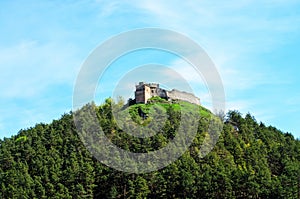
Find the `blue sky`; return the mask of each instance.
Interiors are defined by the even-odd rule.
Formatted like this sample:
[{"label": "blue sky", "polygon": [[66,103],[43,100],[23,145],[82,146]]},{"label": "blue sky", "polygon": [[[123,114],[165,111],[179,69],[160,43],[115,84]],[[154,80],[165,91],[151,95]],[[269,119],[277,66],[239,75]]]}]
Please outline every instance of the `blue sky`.
[{"label": "blue sky", "polygon": [[[72,98],[74,84],[82,63],[97,46],[114,35],[137,28],[153,27],[170,29],[184,34],[197,42],[208,54],[214,62],[220,74],[224,84],[227,109],[236,109],[244,114],[250,112],[257,120],[269,125],[275,126],[285,132],[290,132],[300,139],[299,117],[300,109],[300,55],[300,2],[296,0],[244,1],[233,0],[229,1],[147,1],[138,0],[126,1],[108,1],[104,0],[92,1],[33,1],[0,1],[0,138],[9,137],[16,134],[21,128],[25,129],[39,122],[49,122],[72,109]],[[154,62],[170,65],[191,82],[205,106],[209,106],[209,97],[206,90],[202,87],[203,82],[196,77],[180,59],[162,53],[144,52],[130,55],[121,62],[115,64],[100,84],[116,86],[116,82],[109,78],[120,66],[124,71],[132,70],[133,60],[135,64]],[[105,94],[100,88],[99,93]]]}]

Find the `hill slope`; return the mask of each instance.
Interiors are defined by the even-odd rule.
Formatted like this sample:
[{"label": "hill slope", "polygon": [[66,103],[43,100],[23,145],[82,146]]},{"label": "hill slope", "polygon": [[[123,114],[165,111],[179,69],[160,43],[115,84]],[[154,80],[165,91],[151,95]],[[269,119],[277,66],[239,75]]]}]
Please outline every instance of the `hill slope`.
[{"label": "hill slope", "polygon": [[[215,118],[209,111],[204,108],[200,107],[200,116],[197,136],[188,151],[179,159],[165,168],[146,174],[130,174],[114,170],[98,162],[85,148],[77,135],[73,120],[73,114],[64,114],[59,120],[55,120],[50,124],[38,124],[34,127],[26,130],[22,130],[15,136],[0,141],[0,198],[251,198],[298,198],[298,178],[300,171],[300,141],[294,139],[291,134],[282,132],[271,126],[267,127],[262,123],[258,123],[249,113],[244,118],[238,111],[230,111],[227,115],[222,133],[213,151],[203,158],[198,157],[199,148],[207,132],[210,117]],[[111,102],[109,98],[105,103],[96,108],[98,112],[101,125],[105,127],[104,131],[112,142],[125,149],[136,152],[144,152],[166,146],[169,138],[176,135],[176,126],[180,119],[180,115],[177,104],[155,101],[152,102],[163,107],[169,116],[162,132],[152,139],[144,140],[130,137],[118,128],[111,114]],[[148,117],[141,118],[137,110],[141,109],[147,117],[149,105],[134,105],[129,108],[132,119],[138,122],[147,123]],[[188,103],[185,109],[188,111]]]}]

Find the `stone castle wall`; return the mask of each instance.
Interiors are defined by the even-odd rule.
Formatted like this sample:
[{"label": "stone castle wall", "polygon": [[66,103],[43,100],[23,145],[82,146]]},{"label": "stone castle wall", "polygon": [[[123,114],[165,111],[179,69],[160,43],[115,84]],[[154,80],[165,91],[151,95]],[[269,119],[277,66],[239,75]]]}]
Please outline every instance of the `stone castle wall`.
[{"label": "stone castle wall", "polygon": [[174,89],[170,91],[168,91],[164,89],[159,88],[159,84],[149,83],[149,84],[142,82],[140,82],[137,86],[136,84],[135,99],[136,103],[147,103],[148,99],[152,98],[150,97],[158,96],[167,100],[180,100],[189,102],[195,104],[200,105],[200,99],[191,93],[186,93],[188,92],[181,91]]},{"label": "stone castle wall", "polygon": [[195,96],[191,93],[188,93],[186,92],[173,89],[174,90],[168,91],[167,92],[168,99],[175,100],[180,100],[189,102],[195,104],[200,105],[200,98],[199,98]]}]

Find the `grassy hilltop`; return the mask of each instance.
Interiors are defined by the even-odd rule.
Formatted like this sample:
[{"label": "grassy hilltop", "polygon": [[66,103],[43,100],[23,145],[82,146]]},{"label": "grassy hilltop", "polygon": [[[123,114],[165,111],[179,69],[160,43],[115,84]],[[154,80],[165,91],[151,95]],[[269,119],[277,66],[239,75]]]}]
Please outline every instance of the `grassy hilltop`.
[{"label": "grassy hilltop", "polygon": [[[93,158],[81,141],[76,131],[73,119],[74,113],[65,114],[58,120],[54,120],[49,124],[38,124],[34,127],[20,131],[15,137],[0,139],[0,198],[297,198],[300,172],[300,141],[295,139],[290,133],[284,133],[272,126],[266,126],[261,122],[257,122],[254,117],[248,114],[243,117],[238,111],[229,111],[225,118],[219,118],[203,107],[190,104],[186,102],[168,102],[158,98],[153,98],[149,104],[138,104],[124,108],[122,103],[116,103],[109,99],[100,106],[90,104],[97,112],[99,123],[107,137],[117,146],[130,151],[143,153],[156,150],[165,147],[176,135],[180,124],[188,132],[191,127],[187,121],[182,121],[182,114],[191,112],[199,114],[197,122],[197,133],[190,148],[176,161],[163,169],[143,174],[132,174],[123,172],[110,168]],[[199,158],[200,149],[204,139],[207,135],[211,121],[220,124],[224,123],[223,129],[216,145],[210,153],[203,158]],[[159,129],[154,136],[147,138],[138,138],[128,134],[122,130],[121,125],[126,129],[134,129],[136,125],[143,126],[153,125],[149,132]],[[115,106],[121,110],[119,116],[124,119],[119,125],[114,116],[111,108]]]}]

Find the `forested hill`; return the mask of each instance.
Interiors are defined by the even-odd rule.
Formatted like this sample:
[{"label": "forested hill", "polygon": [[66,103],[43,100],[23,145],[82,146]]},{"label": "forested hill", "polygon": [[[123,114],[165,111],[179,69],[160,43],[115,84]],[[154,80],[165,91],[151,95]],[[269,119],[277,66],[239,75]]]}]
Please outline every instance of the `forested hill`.
[{"label": "forested hill", "polygon": [[[59,120],[55,120],[50,124],[38,124],[30,129],[22,130],[15,137],[0,139],[0,198],[91,198],[298,198],[298,191],[300,172],[300,141],[295,139],[290,133],[284,133],[273,127],[259,123],[249,114],[242,116],[238,111],[230,111],[225,118],[223,129],[216,146],[206,157],[200,158],[198,154],[209,125],[209,118],[219,120],[204,108],[200,107],[200,115],[198,131],[193,143],[189,148],[178,160],[161,170],[143,174],[131,174],[115,170],[104,165],[91,156],[80,140],[75,128],[73,120],[73,113],[65,114]],[[112,142],[125,149],[136,152],[152,150],[166,146],[169,137],[176,136],[176,126],[179,122],[180,116],[177,104],[156,100],[151,102],[163,108],[169,116],[163,131],[157,134],[155,138],[146,140],[130,138],[118,128],[111,114],[111,106],[112,100],[108,99],[104,104],[96,107],[100,121],[105,127],[104,131]],[[153,104],[146,105],[134,105],[129,107],[132,119],[138,122],[147,122],[152,117],[140,117],[139,110],[147,115],[149,109]],[[183,107],[188,110],[190,106],[186,103]]]}]

